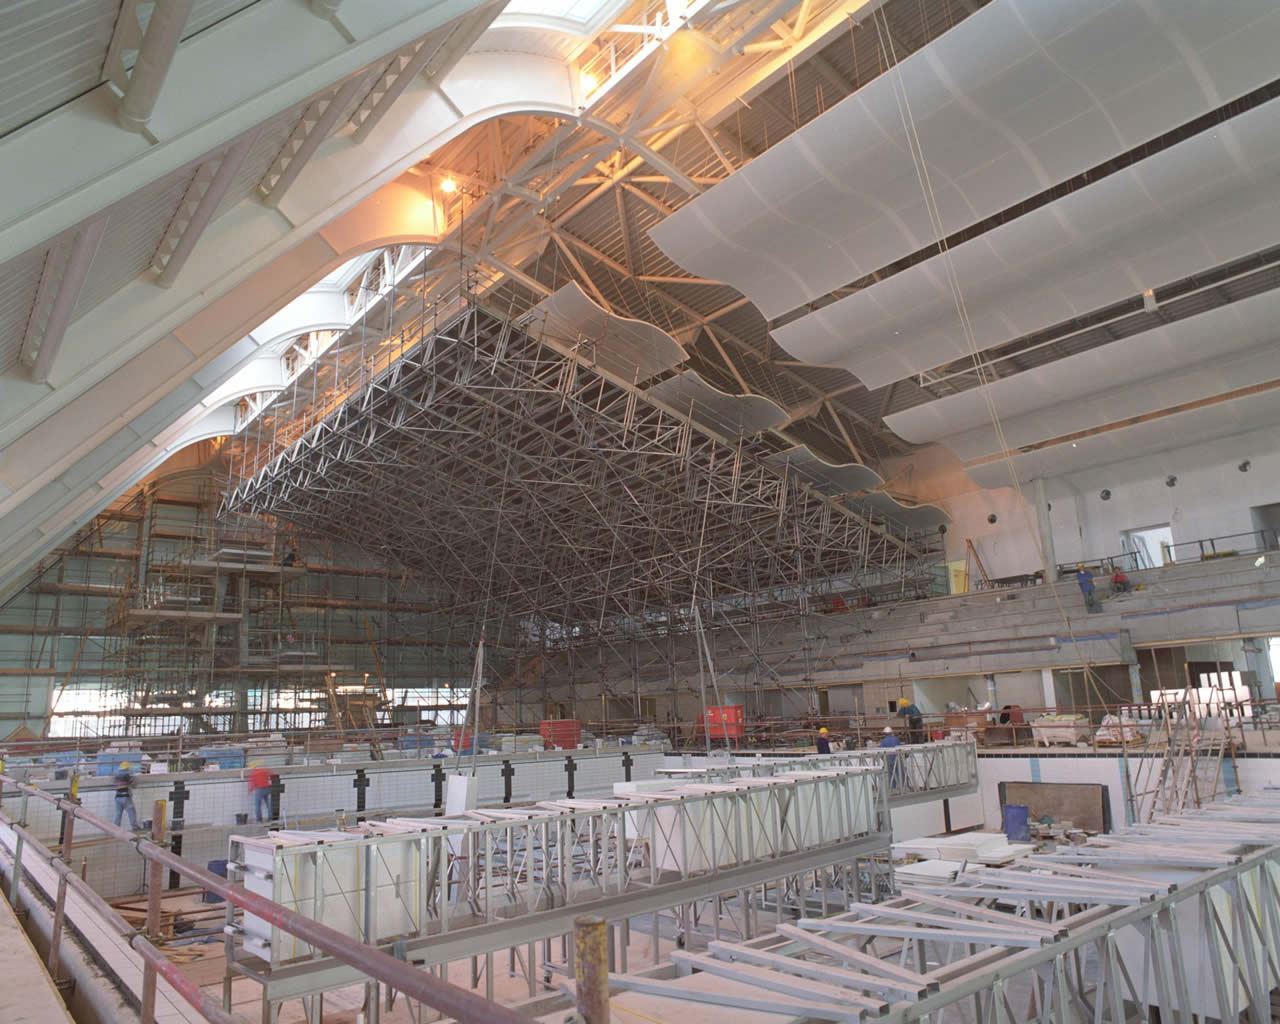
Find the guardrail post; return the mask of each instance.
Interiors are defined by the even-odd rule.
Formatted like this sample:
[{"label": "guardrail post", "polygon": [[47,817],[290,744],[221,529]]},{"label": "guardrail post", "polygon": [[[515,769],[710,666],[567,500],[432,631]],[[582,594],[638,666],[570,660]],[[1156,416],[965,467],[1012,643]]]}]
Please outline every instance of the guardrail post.
[{"label": "guardrail post", "polygon": [[[159,860],[150,860],[148,864],[148,886],[146,928],[148,938],[153,942],[157,940],[160,923],[164,866]],[[144,961],[141,1007],[141,1024],[153,1024],[155,1017],[156,983],[156,967],[149,961]],[[151,840],[159,846],[162,842],[165,828],[166,804],[165,800],[156,800],[153,806]]]},{"label": "guardrail post", "polygon": [[59,965],[58,961],[65,914],[68,869],[59,872],[55,909],[47,961],[47,968],[51,978],[57,983],[59,971]]},{"label": "guardrail post", "polygon": [[576,1009],[583,1024],[610,1024],[608,965],[608,926],[603,918],[595,915],[582,915],[574,919],[574,962]]},{"label": "guardrail post", "polygon": [[[25,841],[23,831],[17,831],[14,853],[14,865],[9,896],[9,900],[16,916],[21,913],[21,888],[23,876],[22,857]],[[28,793],[23,792],[21,799],[19,819],[18,824],[25,830],[27,822]]]}]

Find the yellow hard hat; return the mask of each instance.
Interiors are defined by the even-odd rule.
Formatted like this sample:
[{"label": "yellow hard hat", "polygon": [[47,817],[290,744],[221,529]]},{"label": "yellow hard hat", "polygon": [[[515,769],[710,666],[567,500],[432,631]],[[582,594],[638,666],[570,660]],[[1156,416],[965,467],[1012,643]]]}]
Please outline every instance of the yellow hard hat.
[{"label": "yellow hard hat", "polygon": [[121,770],[131,768],[131,763],[127,761],[123,761],[125,762],[121,762],[120,766]]},{"label": "yellow hard hat", "polygon": [[910,704],[910,700],[906,697],[900,697],[898,700],[898,704],[900,707],[904,707]]},{"label": "yellow hard hat", "polygon": [[820,735],[826,735],[828,731],[827,728],[823,727],[819,730]]},{"label": "yellow hard hat", "polygon": [[1084,562],[1080,562],[1076,564],[1078,569],[1083,569],[1084,567]]},{"label": "yellow hard hat", "polygon": [[249,768],[256,768],[261,767],[261,762],[257,760],[249,762]]}]

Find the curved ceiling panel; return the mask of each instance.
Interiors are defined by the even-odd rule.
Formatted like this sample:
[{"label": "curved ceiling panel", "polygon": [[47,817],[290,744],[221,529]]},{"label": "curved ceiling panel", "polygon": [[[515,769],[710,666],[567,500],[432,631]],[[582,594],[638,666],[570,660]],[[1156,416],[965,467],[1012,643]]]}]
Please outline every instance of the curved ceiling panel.
[{"label": "curved ceiling panel", "polygon": [[[1271,246],[1280,232],[1280,103],[1273,101],[950,250],[979,351]],[[798,360],[849,369],[869,388],[879,387],[969,355],[942,257],[935,257],[774,331],[774,338]]]},{"label": "curved ceiling panel", "polygon": [[929,168],[944,234],[950,234],[1195,118],[1273,79],[1280,42],[1280,10],[1272,0],[1237,0],[1225,5],[1184,0],[1076,0],[1060,4],[1034,0],[996,0],[783,141],[650,231],[668,257],[694,274],[734,284],[771,319],[864,276],[936,240],[907,142],[904,97]]},{"label": "curved ceiling panel", "polygon": [[575,282],[561,288],[534,307],[528,318],[535,333],[539,333],[536,325],[541,318],[541,340],[560,351],[629,383],[638,383],[685,362],[685,351],[668,334],[652,324],[611,314],[592,301]]},{"label": "curved ceiling panel", "polygon": [[[913,443],[943,442],[967,460],[998,450],[988,402],[989,397],[1009,434],[1012,421],[1029,415],[1033,422],[1042,412],[1068,400],[1082,398],[1081,410],[1093,405],[1101,382],[1106,382],[1109,393],[1123,386],[1147,383],[1156,375],[1191,369],[1253,347],[1280,341],[1280,291],[1270,291],[1091,350],[991,382],[986,394],[976,388],[887,416],[884,422],[901,437]],[[1017,444],[1051,437],[1089,426],[1083,422],[1062,429],[1045,424],[1038,436],[1010,442]],[[1108,406],[1108,414],[1098,423],[1115,418],[1116,406]]]},{"label": "curved ceiling panel", "polygon": [[[812,452],[807,446],[802,445],[768,456],[764,461],[777,467],[787,467],[825,496],[838,497],[868,490],[881,485],[884,481],[876,472],[861,464],[831,464]],[[906,506],[884,492],[872,492],[847,499],[846,504],[856,507],[873,509],[886,517],[914,529],[931,529],[949,522],[949,517],[942,509],[932,505]]]},{"label": "curved ceiling panel", "polygon": [[788,419],[785,411],[768,399],[757,395],[732,395],[719,390],[707,382],[695,371],[690,370],[663,380],[646,389],[645,395],[688,415],[693,421],[723,437],[732,438],[752,435],[781,426]]},{"label": "curved ceiling panel", "polygon": [[[1274,389],[1239,399],[1143,422],[1135,425],[1080,439],[1073,444],[1061,444],[1014,456],[1013,465],[1020,482],[1041,478],[1049,478],[1195,445],[1263,428],[1271,428],[1280,422],[1280,402]],[[1008,487],[1010,477],[1006,459],[998,459],[980,466],[967,468],[969,476],[982,487]]]}]

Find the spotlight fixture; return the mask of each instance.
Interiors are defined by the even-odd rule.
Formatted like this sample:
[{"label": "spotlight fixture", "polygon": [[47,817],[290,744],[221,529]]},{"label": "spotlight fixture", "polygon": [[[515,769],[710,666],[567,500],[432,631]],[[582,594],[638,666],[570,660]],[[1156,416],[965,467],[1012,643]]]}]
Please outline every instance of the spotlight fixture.
[{"label": "spotlight fixture", "polygon": [[584,95],[589,95],[595,91],[599,86],[599,82],[596,76],[585,71],[581,76],[580,81],[581,87]]},{"label": "spotlight fixture", "polygon": [[1249,471],[1251,467],[1251,461],[1245,458],[1238,466],[1238,470],[1243,473],[1245,473]]},{"label": "spotlight fixture", "polygon": [[938,533],[941,535],[945,535],[948,528],[946,524],[940,524],[938,527]]},{"label": "spotlight fixture", "polygon": [[995,524],[998,520],[998,516],[994,513],[990,513],[987,518],[987,522],[990,524]]},{"label": "spotlight fixture", "polygon": [[1257,567],[1261,567],[1265,564],[1266,560],[1266,554],[1261,554],[1255,559],[1254,566]]},{"label": "spotlight fixture", "polygon": [[1100,497],[1102,501],[1108,501],[1112,496],[1112,492],[1108,489],[1105,488],[1100,491]]},{"label": "spotlight fixture", "polygon": [[1176,487],[1178,477],[1175,475],[1168,475],[1165,481],[1165,485],[1170,488]]},{"label": "spotlight fixture", "polygon": [[458,190],[458,184],[453,178],[449,177],[444,179],[441,183],[441,190],[447,194],[452,194]]}]

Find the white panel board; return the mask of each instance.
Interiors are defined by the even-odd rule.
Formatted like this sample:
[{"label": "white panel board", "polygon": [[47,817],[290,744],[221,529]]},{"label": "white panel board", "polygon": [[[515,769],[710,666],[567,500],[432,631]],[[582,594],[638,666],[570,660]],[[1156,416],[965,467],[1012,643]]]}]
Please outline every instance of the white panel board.
[{"label": "white panel board", "polygon": [[996,0],[846,99],[652,230],[652,237],[670,258],[693,273],[734,284],[772,318],[875,270],[936,240],[907,141],[907,107],[924,151],[945,234],[951,233],[1192,119],[1272,79],[1280,40],[1280,9],[1270,0],[1238,0],[1210,5],[1201,0]]},{"label": "white panel board", "polygon": [[[1280,234],[1280,108],[1273,101],[952,249],[951,254],[979,351],[1271,246]],[[872,389],[969,355],[942,256],[937,256],[774,331],[774,338],[798,360],[848,369]]]},{"label": "white panel board", "polygon": [[1001,450],[991,420],[988,397],[999,415],[1011,448],[1253,383],[1276,375],[1280,336],[1280,293],[1278,289],[992,382],[985,395],[977,388],[888,416],[885,423],[911,443],[943,442],[962,459],[972,459]]}]

